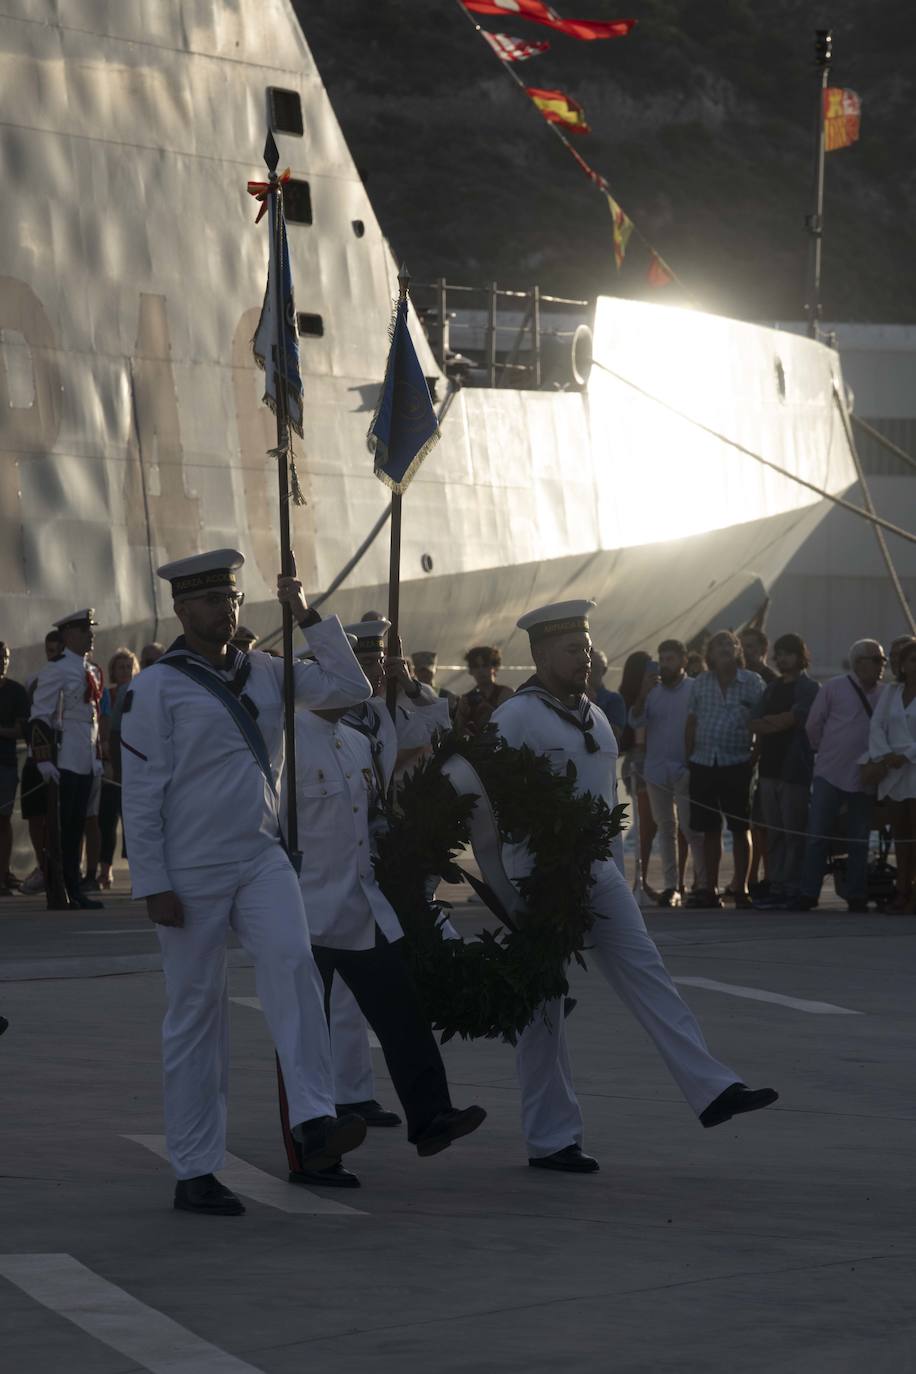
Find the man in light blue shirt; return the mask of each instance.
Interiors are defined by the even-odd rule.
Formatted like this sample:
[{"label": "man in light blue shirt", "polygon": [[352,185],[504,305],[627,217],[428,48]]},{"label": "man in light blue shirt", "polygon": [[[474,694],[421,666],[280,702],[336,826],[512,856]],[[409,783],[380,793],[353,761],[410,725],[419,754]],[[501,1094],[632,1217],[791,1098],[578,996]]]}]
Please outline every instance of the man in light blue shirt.
[{"label": "man in light blue shirt", "polygon": [[645,729],[645,761],[643,774],[656,827],[664,878],[658,904],[662,907],[681,906],[677,836],[679,828],[689,844],[694,864],[695,887],[701,891],[707,888],[703,834],[691,828],[689,777],[685,748],[686,723],[694,681],[686,676],[687,650],[681,641],[669,638],[658,646],[658,678],[643,701],[639,697],[630,712],[629,722],[635,730]]},{"label": "man in light blue shirt", "polygon": [[733,632],[727,629],[712,636],[706,650],[707,671],[693,680],[686,729],[686,750],[690,769],[691,827],[703,831],[708,886],[703,898],[706,906],[722,906],[717,890],[723,815],[732,834],[735,864],[735,906],[745,909],[751,905],[746,883],[751,862],[750,806],[752,734],[751,721],[757,718],[765,684],[757,674],[744,668],[740,642]]}]

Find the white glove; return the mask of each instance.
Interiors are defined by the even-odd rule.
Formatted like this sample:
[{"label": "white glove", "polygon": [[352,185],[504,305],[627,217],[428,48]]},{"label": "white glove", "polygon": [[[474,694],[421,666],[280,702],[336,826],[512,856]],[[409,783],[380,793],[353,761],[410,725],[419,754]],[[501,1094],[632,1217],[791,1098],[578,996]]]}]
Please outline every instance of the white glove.
[{"label": "white glove", "polygon": [[38,762],[36,766],[44,781],[58,783],[60,774],[56,766],[49,762]]}]

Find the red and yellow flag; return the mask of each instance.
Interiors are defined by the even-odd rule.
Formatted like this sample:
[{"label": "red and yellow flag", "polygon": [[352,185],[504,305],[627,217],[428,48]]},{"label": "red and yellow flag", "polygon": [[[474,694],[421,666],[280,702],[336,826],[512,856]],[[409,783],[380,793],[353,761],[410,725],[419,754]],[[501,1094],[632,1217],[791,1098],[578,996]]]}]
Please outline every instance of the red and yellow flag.
[{"label": "red and yellow flag", "polygon": [[612,219],[613,229],[613,246],[616,268],[619,273],[623,262],[629,238],[632,232],[633,226],[632,222],[610,194],[606,193],[608,204]]},{"label": "red and yellow flag", "polygon": [[858,140],[860,132],[861,102],[857,93],[851,90],[842,88],[827,88],[824,93],[824,113],[825,151],[830,152],[849,146]]},{"label": "red and yellow flag", "polygon": [[660,255],[653,250],[647,276],[648,284],[654,287],[664,287],[674,281],[674,274]]},{"label": "red and yellow flag", "polygon": [[590,129],[586,121],[582,107],[562,90],[527,87],[526,92],[548,122],[558,124],[571,133],[589,133]]},{"label": "red and yellow flag", "polygon": [[507,14],[547,26],[570,37],[585,41],[608,39],[626,36],[637,23],[635,19],[605,21],[597,20],[564,19],[543,0],[462,0],[465,9],[476,14],[499,16],[503,17]]}]

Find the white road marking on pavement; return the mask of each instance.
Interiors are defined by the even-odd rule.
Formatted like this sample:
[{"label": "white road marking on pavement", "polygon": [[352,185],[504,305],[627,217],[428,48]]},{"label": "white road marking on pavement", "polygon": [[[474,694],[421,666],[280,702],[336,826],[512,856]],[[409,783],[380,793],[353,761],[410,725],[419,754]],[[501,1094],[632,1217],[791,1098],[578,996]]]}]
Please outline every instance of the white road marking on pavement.
[{"label": "white road marking on pavement", "polygon": [[[258,997],[231,996],[229,1001],[261,1011],[261,1004]],[[369,1044],[371,1049],[381,1049],[380,1043],[374,1032],[370,1028],[369,1033]]]},{"label": "white road marking on pavement", "polygon": [[[364,1216],[365,1212],[330,1200],[299,1186],[277,1179],[234,1155],[226,1153],[224,1166],[219,1171],[220,1181],[237,1193],[263,1204],[288,1213],[314,1215]],[[168,1158],[164,1135],[131,1134],[124,1137],[143,1146],[164,1159]]]},{"label": "white road marking on pavement", "polygon": [[155,931],[152,925],[145,927],[116,928],[80,929],[73,933],[80,935],[112,935],[135,934],[155,935]]},{"label": "white road marking on pavement", "polygon": [[679,984],[698,987],[739,997],[782,1005],[807,1013],[816,1014],[862,1015],[862,1012],[825,1002],[799,999],[768,991],[725,983],[701,977],[687,976],[679,976],[673,980]]},{"label": "white road marking on pavement", "polygon": [[156,1309],[146,1305],[86,1267],[68,1253],[0,1254],[0,1274],[46,1308],[54,1311],[101,1342],[155,1374],[263,1374],[262,1370],[207,1342]]}]

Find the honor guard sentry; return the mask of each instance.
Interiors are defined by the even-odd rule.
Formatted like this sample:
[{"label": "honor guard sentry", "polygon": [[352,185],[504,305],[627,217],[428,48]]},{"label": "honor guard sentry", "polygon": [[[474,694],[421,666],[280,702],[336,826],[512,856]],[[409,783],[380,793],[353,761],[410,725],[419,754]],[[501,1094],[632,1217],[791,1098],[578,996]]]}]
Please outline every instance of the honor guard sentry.
[{"label": "honor guard sentry", "polygon": [[[245,653],[232,646],[242,597],[236,585],[243,558],[236,550],[222,549],[168,564],[158,574],[171,584],[174,607],[184,633],[134,682],[122,719],[124,821],[135,898],[144,898],[160,939],[168,999],[162,1034],[167,1147],[177,1179],[175,1205],[183,1210],[239,1214],[243,1204],[213,1176],[224,1158],[228,1078],[228,999],[226,945],[231,928],[254,961],[258,994],[283,1070],[293,1131],[307,1167],[327,1168],[364,1139],[365,1123],[354,1115],[336,1118],[321,977],[313,959],[299,884],[281,839],[277,790],[284,752],[281,661],[259,650]],[[278,598],[308,630],[313,660],[294,664],[295,695],[299,706],[345,708],[369,698],[370,689],[336,616],[325,622],[307,607],[296,578],[279,577]]]},{"label": "honor guard sentry", "polygon": [[87,659],[94,644],[95,611],[85,607],[55,621],[62,642],[61,652],[42,667],[36,679],[30,724],[30,744],[33,761],[45,781],[57,785],[60,811],[60,861],[70,907],[100,909],[103,904],[86,896],[80,889],[80,867],[83,833],[93,779],[103,769],[98,745],[99,705],[102,695],[102,672]]},{"label": "honor guard sentry", "polygon": [[[618,863],[611,858],[594,865],[592,905],[596,913],[588,955],[655,1043],[674,1079],[704,1126],[714,1126],[737,1114],[768,1106],[778,1097],[772,1089],[749,1090],[735,1072],[711,1056],[695,1017],[677,991],[650,936]],[[603,798],[611,810],[616,804],[617,741],[605,714],[585,695],[590,665],[589,613],[594,601],[573,600],[533,609],[516,623],[528,633],[536,672],[492,717],[502,737],[513,747],[525,746],[549,758],[558,771],[574,764],[579,791]],[[582,1153],[583,1121],[573,1084],[567,1047],[563,1005],[557,1000],[522,1033],[517,1048],[517,1064],[522,1096],[522,1120],[531,1166],[571,1172],[594,1172],[598,1161]],[[530,870],[530,855],[523,844],[503,849],[507,872],[516,879]],[[622,858],[619,838],[615,847]]]}]

